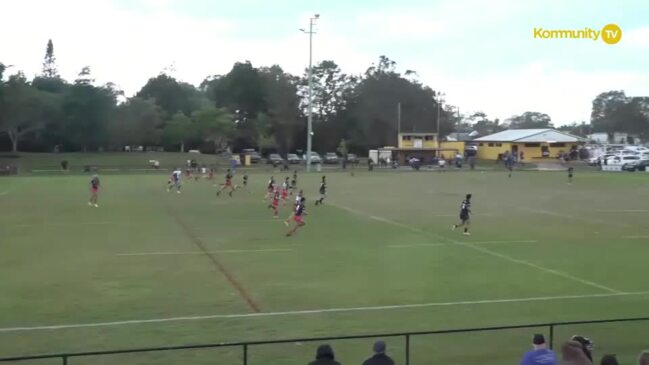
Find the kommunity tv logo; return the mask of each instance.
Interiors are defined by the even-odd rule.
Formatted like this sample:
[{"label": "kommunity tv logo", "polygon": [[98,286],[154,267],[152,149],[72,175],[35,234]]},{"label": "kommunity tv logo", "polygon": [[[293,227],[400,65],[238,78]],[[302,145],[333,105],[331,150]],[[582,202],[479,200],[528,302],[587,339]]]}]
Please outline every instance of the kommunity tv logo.
[{"label": "kommunity tv logo", "polygon": [[616,44],[622,39],[622,30],[617,24],[607,24],[599,30],[588,27],[577,29],[546,29],[542,27],[535,27],[533,30],[533,35],[534,39],[571,39],[590,40],[597,41],[601,39],[605,44],[612,45]]}]

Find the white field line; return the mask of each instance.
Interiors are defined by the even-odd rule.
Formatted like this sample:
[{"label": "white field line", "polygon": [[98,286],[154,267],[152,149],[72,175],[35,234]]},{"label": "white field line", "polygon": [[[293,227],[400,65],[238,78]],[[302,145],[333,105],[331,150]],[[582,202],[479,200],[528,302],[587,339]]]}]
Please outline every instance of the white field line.
[{"label": "white field line", "polygon": [[555,212],[542,209],[532,208],[527,208],[523,207],[522,210],[532,213],[546,215],[554,217],[569,219],[599,225],[603,224],[611,226],[620,227],[629,227],[629,225],[623,223],[613,222],[601,219],[580,217],[568,214]]},{"label": "white field line", "polygon": [[64,170],[58,169],[35,169],[30,171],[33,173],[48,172],[65,172]]},{"label": "white field line", "polygon": [[458,245],[492,256],[497,257],[503,260],[534,268],[538,270],[571,280],[615,294],[621,294],[622,292],[618,290],[559,271],[541,266],[533,263],[487,249],[483,247],[474,246],[469,242],[464,242],[451,239],[435,233],[422,230],[418,228],[414,227],[382,217],[372,216],[362,212],[330,202],[330,204],[351,212],[354,212],[363,216],[368,216],[373,219],[425,235],[437,237],[437,239],[446,240]]},{"label": "white field line", "polygon": [[161,318],[88,323],[34,326],[8,327],[0,327],[0,333],[51,330],[57,330],[96,327],[103,327],[157,323],[191,321],[217,319],[249,318],[283,316],[319,314],[330,313],[360,312],[435,307],[443,307],[467,305],[496,304],[570,300],[602,298],[624,296],[638,296],[649,295],[649,291],[642,292],[612,293],[533,297],[458,301],[454,302],[435,302],[395,305],[316,309],[274,312],[202,315],[198,316],[184,316]]},{"label": "white field line", "polygon": [[[451,245],[455,243],[419,243],[417,244],[404,244],[392,245],[386,246],[392,248],[400,248],[417,247],[436,246],[440,246]],[[488,244],[497,244],[520,243],[536,243],[539,241],[533,240],[511,240],[509,241],[479,241],[471,242],[469,243],[475,245]]]},{"label": "white field line", "polygon": [[629,209],[625,210],[619,209],[621,210],[598,210],[595,212],[606,213],[649,213],[649,210],[639,209]]},{"label": "white field line", "polygon": [[642,239],[649,238],[649,235],[636,235],[634,236],[623,236],[623,238],[628,239]]},{"label": "white field line", "polygon": [[8,193],[11,191],[8,190],[0,192],[0,197],[10,194]]},{"label": "white field line", "polygon": [[[168,252],[146,252],[124,253],[119,253],[115,255],[120,256],[152,256],[175,255],[203,255],[207,252],[201,251],[184,251],[176,252],[170,251]],[[283,248],[278,248],[276,249],[242,249],[222,250],[208,251],[207,253],[219,254],[236,253],[256,253],[279,252],[289,252],[294,251],[293,249]]]},{"label": "white field line", "polygon": [[131,224],[126,222],[106,221],[100,221],[96,222],[50,222],[38,223],[14,224],[10,226],[17,227],[31,227],[40,226],[38,227],[47,226],[68,226],[91,225],[129,225]]}]

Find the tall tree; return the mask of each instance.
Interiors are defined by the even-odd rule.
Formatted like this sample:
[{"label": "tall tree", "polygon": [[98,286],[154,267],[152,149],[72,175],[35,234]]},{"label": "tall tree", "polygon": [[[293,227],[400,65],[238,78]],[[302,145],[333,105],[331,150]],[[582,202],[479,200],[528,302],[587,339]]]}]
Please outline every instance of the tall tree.
[{"label": "tall tree", "polygon": [[[325,122],[333,120],[334,116],[345,108],[349,95],[358,82],[358,78],[344,73],[334,61],[329,60],[325,60],[313,67],[312,97],[313,111],[316,121]],[[299,94],[302,99],[302,108],[305,114],[309,107],[308,74],[307,69],[300,83]]]},{"label": "tall tree", "polygon": [[544,113],[534,112],[528,111],[520,115],[513,116],[508,120],[509,124],[509,128],[514,129],[525,129],[548,128],[553,128],[550,116]]},{"label": "tall tree", "polygon": [[196,88],[192,85],[178,81],[174,78],[164,73],[149,79],[136,95],[137,97],[145,99],[153,99],[155,102],[165,113],[164,119],[168,119],[178,112],[181,112],[187,116],[202,106],[201,98],[203,97]]},{"label": "tall tree", "polygon": [[[159,144],[160,130],[162,123],[164,112],[152,99],[144,99],[137,97],[132,97],[126,102],[117,106],[112,118],[109,130],[110,136],[111,144],[119,146],[154,146]],[[173,143],[177,143],[181,141],[173,141]]]},{"label": "tall tree", "polygon": [[179,112],[174,115],[165,125],[162,131],[162,139],[164,143],[176,145],[180,144],[180,151],[185,153],[185,145],[189,140],[197,137],[197,132],[195,126],[190,118]]},{"label": "tall tree", "polygon": [[54,54],[54,47],[53,43],[51,39],[49,39],[46,47],[46,51],[42,67],[42,75],[47,78],[58,78],[59,76],[56,64],[56,58]]},{"label": "tall tree", "polygon": [[300,114],[297,92],[298,78],[285,73],[279,66],[275,65],[271,67],[259,69],[259,74],[262,84],[264,103],[267,109],[265,114],[269,118],[274,138],[281,153],[288,153],[294,146],[294,139],[296,132],[301,131],[304,126],[303,120]]},{"label": "tall tree", "polygon": [[221,109],[210,106],[196,111],[192,114],[191,118],[196,127],[199,134],[204,140],[213,144],[215,152],[223,151],[229,147],[234,135],[234,122],[232,117],[225,109]]},{"label": "tall tree", "polygon": [[0,108],[0,134],[7,134],[12,143],[12,152],[17,152],[22,138],[29,134],[44,128],[50,115],[55,114],[60,105],[55,96],[49,93],[38,90],[29,84],[22,73],[11,76],[7,82],[2,84],[2,108]]}]

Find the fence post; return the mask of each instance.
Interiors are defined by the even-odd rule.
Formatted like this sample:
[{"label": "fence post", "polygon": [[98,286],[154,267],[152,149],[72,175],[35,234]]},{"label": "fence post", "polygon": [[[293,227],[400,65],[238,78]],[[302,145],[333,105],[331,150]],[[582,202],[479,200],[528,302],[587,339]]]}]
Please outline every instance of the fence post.
[{"label": "fence post", "polygon": [[405,336],[405,365],[410,365],[410,336],[411,335],[407,334]]},{"label": "fence post", "polygon": [[63,365],[67,365],[68,363],[68,357],[66,356],[62,356],[63,364]]},{"label": "fence post", "polygon": [[553,349],[554,339],[554,324],[550,324],[549,338],[550,348],[551,349]]},{"label": "fence post", "polygon": [[244,344],[243,347],[243,365],[247,365],[248,363],[248,344]]}]

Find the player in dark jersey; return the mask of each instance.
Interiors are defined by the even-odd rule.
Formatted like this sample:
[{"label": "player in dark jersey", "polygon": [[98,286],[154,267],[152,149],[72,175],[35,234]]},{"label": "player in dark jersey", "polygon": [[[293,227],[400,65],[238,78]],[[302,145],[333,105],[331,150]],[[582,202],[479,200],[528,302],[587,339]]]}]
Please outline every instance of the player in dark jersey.
[{"label": "player in dark jersey", "polygon": [[324,176],[322,176],[322,180],[319,189],[320,197],[317,201],[316,199],[315,205],[319,205],[323,204],[324,199],[326,196],[326,188],[327,190],[326,181],[326,177]]},{"label": "player in dark jersey", "polygon": [[291,213],[288,218],[284,222],[287,227],[289,226],[290,220],[294,215],[295,211],[296,211],[299,204],[302,200],[304,198],[304,194],[302,190],[300,190],[297,195],[295,199],[295,200]]},{"label": "player in dark jersey", "polygon": [[468,231],[470,225],[471,203],[471,199],[472,195],[467,193],[465,200],[463,200],[461,204],[460,219],[460,224],[454,224],[452,228],[454,230],[460,227],[464,227],[463,235],[471,235]]},{"label": "player in dark jersey", "polygon": [[279,189],[274,189],[274,190],[271,202],[267,207],[273,210],[273,217],[278,219],[279,215],[279,209],[280,193]]},{"label": "player in dark jersey", "polygon": [[295,170],[291,181],[290,190],[290,195],[293,195],[293,193],[297,188],[297,170]]},{"label": "player in dark jersey", "polygon": [[568,180],[569,184],[572,184],[573,178],[573,171],[574,171],[573,167],[569,167],[567,171],[568,171]]},{"label": "player in dark jersey", "polygon": [[234,190],[234,187],[232,183],[232,179],[233,175],[232,174],[231,169],[228,169],[226,174],[225,177],[225,183],[221,184],[221,188],[217,191],[216,195],[219,196],[222,191],[227,188],[230,189],[229,194],[230,198],[231,197]]},{"label": "player in dark jersey", "polygon": [[274,176],[271,176],[267,184],[267,189],[266,194],[264,200],[272,200],[273,195],[275,190],[275,181]]},{"label": "player in dark jersey", "polygon": [[296,223],[294,227],[287,232],[286,236],[292,236],[299,228],[304,226],[306,224],[303,219],[303,216],[306,215],[305,206],[306,199],[303,196],[300,200],[299,204],[296,206],[295,211],[293,215],[293,219]]},{"label": "player in dark jersey", "polygon": [[90,207],[91,206],[98,207],[98,194],[100,186],[100,181],[97,174],[94,174],[91,178],[90,183],[90,185],[91,195],[88,203]]},{"label": "player in dark jersey", "polygon": [[241,186],[237,185],[236,188],[242,188],[248,192],[249,194],[251,193],[248,189],[247,187],[248,183],[248,176],[246,172],[244,172],[244,174],[242,178],[242,184]]}]

